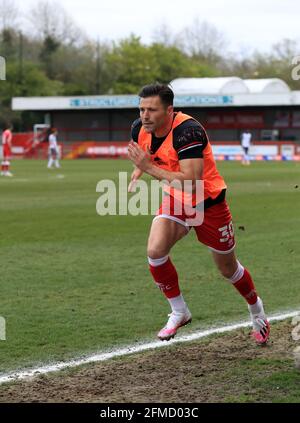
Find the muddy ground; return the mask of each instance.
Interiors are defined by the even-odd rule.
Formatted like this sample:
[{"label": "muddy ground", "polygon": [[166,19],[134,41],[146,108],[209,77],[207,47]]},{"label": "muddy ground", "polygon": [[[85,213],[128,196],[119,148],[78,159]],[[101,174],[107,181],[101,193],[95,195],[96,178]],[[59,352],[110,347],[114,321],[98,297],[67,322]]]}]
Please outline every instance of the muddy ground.
[{"label": "muddy ground", "polygon": [[38,377],[33,380],[0,386],[0,402],[145,402],[239,402],[243,401],[260,402],[285,401],[291,393],[285,384],[285,374],[289,378],[293,377],[293,386],[300,391],[300,371],[294,368],[292,351],[297,345],[293,340],[291,334],[293,328],[290,321],[273,325],[271,341],[266,347],[257,347],[250,337],[248,329],[239,330],[230,334],[213,337],[187,344],[173,345],[169,348],[137,354],[55,374]]}]

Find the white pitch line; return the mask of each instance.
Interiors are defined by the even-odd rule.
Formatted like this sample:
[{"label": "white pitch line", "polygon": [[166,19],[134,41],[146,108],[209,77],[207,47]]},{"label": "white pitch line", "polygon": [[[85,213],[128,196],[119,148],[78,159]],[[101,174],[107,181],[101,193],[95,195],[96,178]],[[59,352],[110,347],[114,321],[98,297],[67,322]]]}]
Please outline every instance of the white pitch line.
[{"label": "white pitch line", "polygon": [[[3,374],[0,378],[0,384],[29,379],[40,375],[58,371],[63,369],[80,366],[86,364],[106,361],[113,358],[124,356],[149,350],[161,348],[178,343],[193,341],[216,334],[224,333],[251,326],[251,322],[245,322],[234,323],[226,326],[208,329],[203,331],[197,331],[191,334],[183,336],[179,336],[175,339],[168,342],[157,341],[138,345],[130,345],[123,348],[114,350],[110,352],[94,354],[80,359],[76,359],[66,362],[60,362],[50,365],[8,374]],[[279,321],[294,317],[299,315],[299,311],[293,311],[283,314],[276,314],[269,317],[269,321]]]}]

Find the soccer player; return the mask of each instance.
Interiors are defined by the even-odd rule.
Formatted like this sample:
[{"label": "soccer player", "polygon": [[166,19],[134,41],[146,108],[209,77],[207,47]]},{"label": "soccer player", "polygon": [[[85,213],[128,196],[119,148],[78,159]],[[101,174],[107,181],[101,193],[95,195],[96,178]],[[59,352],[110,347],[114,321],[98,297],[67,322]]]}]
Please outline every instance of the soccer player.
[{"label": "soccer player", "polygon": [[242,162],[242,164],[246,165],[250,165],[250,161],[248,152],[251,145],[252,134],[251,133],[249,130],[247,130],[241,134],[241,144],[244,152],[244,156]]},{"label": "soccer player", "polygon": [[12,141],[12,131],[13,127],[10,124],[5,127],[5,129],[2,134],[2,139],[3,157],[1,167],[1,175],[3,176],[12,177],[13,175],[10,171],[10,161],[11,157]]},{"label": "soccer player", "polygon": [[153,84],[144,87],[139,94],[140,100],[140,117],[132,124],[132,138],[128,147],[128,156],[135,166],[128,189],[130,191],[137,180],[144,172],[160,181],[192,181],[194,191],[197,180],[204,180],[204,219],[202,225],[192,225],[185,212],[179,211],[175,206],[178,199],[172,190],[169,190],[170,195],[166,195],[156,216],[153,220],[149,235],[147,252],[150,271],[156,284],[161,290],[170,304],[171,310],[167,324],[157,333],[160,340],[169,340],[175,336],[179,328],[191,322],[192,316],[180,290],[176,269],[169,256],[171,248],[194,227],[198,240],[210,249],[215,263],[220,272],[237,290],[247,302],[253,325],[253,336],[258,344],[265,344],[269,339],[270,327],[264,311],[263,302],[258,296],[250,273],[237,259],[235,253],[235,241],[231,214],[225,198],[227,186],[216,168],[211,146],[204,128],[192,117],[181,112],[175,113],[173,107],[174,93],[167,85]]},{"label": "soccer player", "polygon": [[57,137],[58,131],[54,128],[50,129],[50,134],[48,138],[49,144],[49,159],[47,167],[51,170],[53,164],[56,168],[60,168],[59,160],[58,156],[59,152],[58,151]]}]

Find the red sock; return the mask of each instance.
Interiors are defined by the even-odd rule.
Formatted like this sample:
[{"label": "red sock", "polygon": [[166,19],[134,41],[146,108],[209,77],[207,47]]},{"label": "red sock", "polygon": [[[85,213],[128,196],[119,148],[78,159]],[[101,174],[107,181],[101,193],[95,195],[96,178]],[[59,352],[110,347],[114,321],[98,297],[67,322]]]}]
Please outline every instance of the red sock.
[{"label": "red sock", "polygon": [[180,295],[180,291],[178,281],[178,275],[176,270],[169,257],[167,262],[159,266],[155,266],[149,265],[149,268],[152,275],[156,284],[161,290],[167,298],[172,298],[176,297]]},{"label": "red sock", "polygon": [[243,277],[235,283],[233,285],[245,299],[246,300],[248,304],[252,305],[256,303],[258,298],[254,284],[250,274],[246,268],[245,267]]}]

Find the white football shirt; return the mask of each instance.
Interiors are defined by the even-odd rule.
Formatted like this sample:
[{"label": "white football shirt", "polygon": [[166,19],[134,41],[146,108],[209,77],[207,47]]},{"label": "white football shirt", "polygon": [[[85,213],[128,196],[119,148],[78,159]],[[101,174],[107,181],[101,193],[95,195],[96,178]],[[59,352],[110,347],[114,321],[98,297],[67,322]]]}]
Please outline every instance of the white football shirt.
[{"label": "white football shirt", "polygon": [[57,147],[57,137],[53,134],[52,133],[49,137],[49,147],[53,149],[56,149]]},{"label": "white football shirt", "polygon": [[250,133],[243,133],[241,139],[242,146],[246,148],[248,147],[249,148],[251,144],[251,142],[252,134]]}]

